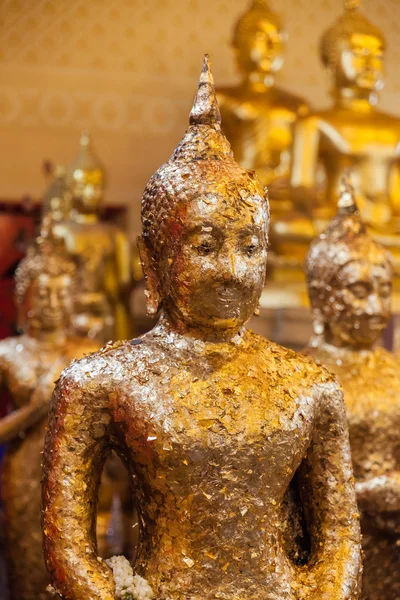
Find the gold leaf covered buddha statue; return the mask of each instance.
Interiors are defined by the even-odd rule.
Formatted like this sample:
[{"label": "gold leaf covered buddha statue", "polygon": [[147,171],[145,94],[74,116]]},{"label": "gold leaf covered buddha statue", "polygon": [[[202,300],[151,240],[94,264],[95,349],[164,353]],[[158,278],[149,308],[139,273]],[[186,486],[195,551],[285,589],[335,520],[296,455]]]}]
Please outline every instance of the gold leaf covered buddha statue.
[{"label": "gold leaf covered buddha statue", "polygon": [[[383,70],[385,42],[382,32],[360,12],[358,0],[346,0],[344,13],[322,37],[320,49],[322,61],[330,72],[332,89],[333,105],[327,110],[312,112],[307,116],[298,120],[294,128],[293,159],[291,180],[294,200],[307,206],[319,232],[335,212],[335,206],[341,178],[347,168],[351,168],[357,203],[370,232],[393,253],[395,274],[400,273],[400,227],[399,214],[400,202],[399,165],[400,119],[378,109],[379,93],[383,87]],[[326,181],[325,193],[319,198],[316,189],[317,165],[323,165]]]},{"label": "gold leaf covered buddha statue", "polygon": [[400,467],[399,444],[400,408],[400,374],[398,362],[391,353],[374,345],[390,319],[392,268],[389,253],[369,236],[354,200],[354,191],[346,178],[342,184],[341,195],[337,214],[319,238],[312,243],[306,262],[307,280],[313,315],[315,333],[306,352],[337,375],[343,387],[347,411],[358,502],[361,516],[364,555],[363,600],[393,600],[400,597]]},{"label": "gold leaf covered buddha statue", "polygon": [[280,266],[290,267],[294,279],[296,271],[302,279],[302,265],[308,245],[315,233],[312,223],[304,211],[299,210],[293,205],[290,194],[290,171],[292,136],[292,125],[300,115],[306,115],[309,109],[305,100],[277,86],[275,79],[283,64],[287,35],[277,14],[272,11],[265,0],[253,0],[248,10],[241,16],[236,25],[233,38],[233,45],[239,70],[244,77],[238,86],[219,88],[217,92],[224,132],[230,143],[236,160],[245,168],[255,170],[262,184],[267,185],[272,212],[270,238],[273,255],[273,277],[280,279]]},{"label": "gold leaf covered buddha statue", "polygon": [[[74,364],[61,377],[52,400],[51,417],[44,455],[43,522],[47,565],[55,588],[68,600],[110,600],[117,597],[111,569],[98,559],[93,525],[98,484],[104,460],[112,447],[123,455],[132,478],[134,495],[140,517],[140,541],[135,570],[146,579],[158,600],[202,599],[347,600],[357,598],[360,567],[359,527],[342,392],[332,377],[309,359],[275,345],[244,328],[256,308],[265,281],[269,211],[264,189],[255,175],[236,164],[221,127],[213,80],[206,57],[186,134],[167,163],[158,170],[147,185],[142,200],[143,235],[139,243],[146,282],[148,310],[153,315],[161,308],[159,323],[141,338],[114,344]],[[284,538],[283,501],[291,482],[298,486],[309,538],[308,560],[300,565],[291,559]]]},{"label": "gold leaf covered buddha statue", "polygon": [[[56,379],[73,358],[99,348],[91,342],[69,337],[68,327],[73,305],[75,266],[67,256],[61,242],[52,236],[50,220],[46,219],[39,237],[20,264],[16,273],[16,297],[19,310],[20,323],[24,331],[22,335],[0,341],[0,391],[7,391],[14,411],[0,420],[0,444],[8,444],[3,466],[1,487],[4,516],[4,528],[11,600],[43,600],[51,597],[45,592],[49,581],[43,560],[41,518],[41,471],[42,453],[47,422],[48,402]],[[35,393],[39,388],[48,390],[47,394]]]},{"label": "gold leaf covered buddha statue", "polygon": [[66,190],[65,169],[62,165],[57,165],[54,172],[51,182],[42,199],[42,219],[45,219],[48,214],[53,223],[64,221],[68,216],[69,212],[68,195]]},{"label": "gold leaf covered buddha statue", "polygon": [[65,240],[67,251],[77,264],[79,293],[77,297],[76,313],[73,324],[76,334],[104,342],[113,339],[123,339],[129,336],[130,325],[129,302],[131,274],[129,244],[125,233],[116,225],[99,221],[99,208],[104,195],[105,177],[103,168],[93,151],[88,133],[81,135],[79,154],[69,166],[66,173],[66,182],[71,204],[71,211],[68,219],[57,224],[55,230],[57,235]]}]

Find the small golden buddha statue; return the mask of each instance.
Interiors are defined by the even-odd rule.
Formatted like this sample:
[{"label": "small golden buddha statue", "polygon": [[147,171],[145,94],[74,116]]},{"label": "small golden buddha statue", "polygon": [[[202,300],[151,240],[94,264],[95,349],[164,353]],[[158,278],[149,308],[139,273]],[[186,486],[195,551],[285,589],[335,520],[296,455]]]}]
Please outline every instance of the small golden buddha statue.
[{"label": "small golden buddha statue", "polygon": [[42,219],[44,219],[48,214],[54,223],[64,221],[67,217],[69,213],[68,206],[68,197],[66,192],[65,169],[62,165],[57,165],[54,171],[54,175],[52,180],[42,199]]},{"label": "small golden buddha statue", "polygon": [[[68,337],[68,326],[72,309],[75,266],[67,256],[59,240],[55,240],[51,232],[50,221],[46,219],[40,236],[20,264],[16,272],[16,296],[21,324],[25,333],[17,337],[11,337],[0,342],[0,388],[8,393],[14,409],[9,415],[0,420],[0,444],[9,443],[3,465],[1,487],[11,600],[43,600],[51,597],[45,591],[49,582],[43,559],[41,519],[41,472],[42,452],[47,421],[48,403],[56,379],[74,357],[96,349],[99,345]],[[50,385],[50,394],[35,393],[37,389],[48,389]]]},{"label": "small golden buddha statue", "polygon": [[65,240],[67,251],[78,265],[79,291],[73,326],[77,334],[104,342],[110,339],[120,339],[128,337],[130,320],[129,311],[129,302],[131,275],[128,240],[124,232],[114,224],[100,222],[98,213],[104,190],[104,170],[93,151],[88,133],[81,136],[79,154],[67,169],[66,180],[72,207],[69,219],[56,225],[56,234]]},{"label": "small golden buddha statue", "polygon": [[[357,598],[360,567],[359,529],[343,397],[332,376],[311,361],[245,330],[245,324],[255,311],[265,281],[269,211],[266,195],[254,172],[239,167],[222,132],[213,81],[206,56],[188,130],[168,162],[160,168],[147,185],[142,200],[143,235],[139,242],[147,289],[148,310],[153,315],[161,308],[160,320],[153,330],[138,339],[117,343],[75,363],[63,373],[52,400],[51,417],[44,455],[43,522],[47,565],[54,587],[68,600],[111,600],[118,597],[110,568],[97,558],[94,518],[99,476],[110,447],[123,455],[131,474],[141,527],[136,569],[152,588],[146,598],[208,600],[216,598],[341,600]],[[283,501],[292,482],[299,484],[310,543],[308,561],[300,566],[290,559],[283,537]]]},{"label": "small golden buddha statue", "polygon": [[[299,278],[303,277],[303,262],[308,245],[315,235],[315,229],[305,212],[295,210],[290,197],[290,165],[291,159],[292,125],[300,115],[306,115],[309,109],[305,100],[275,85],[276,74],[283,65],[287,36],[280,19],[269,7],[265,0],[253,0],[251,6],[240,18],[235,27],[233,45],[238,66],[243,78],[239,86],[220,88],[217,92],[224,132],[231,144],[235,159],[245,168],[255,170],[261,182],[268,187],[272,215],[270,237],[272,251],[273,277],[280,279],[281,267],[288,267],[293,277],[298,270]],[[287,272],[283,269],[281,279],[287,279]]]},{"label": "small golden buddha statue", "polygon": [[358,502],[362,517],[363,547],[364,551],[363,600],[392,600],[400,598],[400,469],[399,446],[400,408],[400,375],[399,366],[393,355],[384,349],[374,346],[390,318],[392,268],[389,253],[368,235],[355,202],[354,193],[348,181],[344,179],[337,214],[320,237],[311,245],[306,264],[306,272],[314,323],[315,334],[306,352],[337,375],[343,387],[347,411]]},{"label": "small golden buddha statue", "polygon": [[[294,128],[292,175],[293,199],[307,205],[319,232],[333,215],[341,177],[347,168],[351,168],[357,202],[364,220],[373,236],[393,251],[395,273],[400,272],[400,230],[399,211],[400,207],[399,164],[400,119],[378,110],[379,94],[383,87],[383,68],[385,41],[382,32],[360,12],[358,0],[346,0],[344,13],[322,37],[320,49],[322,61],[331,74],[333,106],[327,110],[312,112],[307,116],[299,119]],[[318,165],[322,165],[326,180],[326,191],[321,200],[315,192]]]}]

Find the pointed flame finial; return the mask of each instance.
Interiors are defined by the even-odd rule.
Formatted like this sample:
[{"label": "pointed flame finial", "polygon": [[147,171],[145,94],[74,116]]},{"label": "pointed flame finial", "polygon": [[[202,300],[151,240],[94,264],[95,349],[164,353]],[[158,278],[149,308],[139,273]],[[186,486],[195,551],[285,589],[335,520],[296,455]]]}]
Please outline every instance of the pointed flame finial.
[{"label": "pointed flame finial", "polygon": [[355,193],[354,188],[351,181],[351,175],[350,170],[346,170],[343,174],[341,180],[339,189],[340,193],[338,203],[338,214],[352,214],[358,212],[358,209],[355,198]]},{"label": "pointed flame finial", "polygon": [[89,147],[91,143],[91,138],[90,134],[87,130],[83,130],[80,137],[80,146],[85,149]]},{"label": "pointed flame finial", "polygon": [[190,125],[208,125],[220,130],[221,118],[216,96],[214,82],[210,67],[208,56],[206,53],[204,56],[203,66],[199,81],[197,93],[194,102],[193,107],[190,113]]},{"label": "pointed flame finial", "polygon": [[361,2],[361,0],[344,0],[344,10],[348,12],[356,10],[359,8],[360,8]]}]

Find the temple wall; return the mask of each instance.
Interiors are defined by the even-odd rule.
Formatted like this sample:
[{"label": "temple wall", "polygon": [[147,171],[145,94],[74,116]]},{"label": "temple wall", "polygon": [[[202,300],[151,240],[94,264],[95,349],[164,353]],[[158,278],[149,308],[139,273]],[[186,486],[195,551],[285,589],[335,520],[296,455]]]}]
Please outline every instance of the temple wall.
[{"label": "temple wall", "polygon": [[[26,193],[40,197],[44,184],[41,166],[44,158],[63,164],[76,154],[79,131],[87,127],[93,134],[95,147],[109,173],[108,202],[129,204],[131,231],[139,228],[139,202],[144,185],[156,168],[167,159],[187,124],[187,117],[196,87],[203,54],[206,50],[212,58],[214,76],[219,85],[237,80],[229,43],[233,24],[248,4],[248,0],[53,0],[0,0],[0,200],[18,200]],[[313,100],[314,106],[328,105],[327,77],[319,63],[318,42],[321,34],[341,12],[341,0],[271,0],[271,7],[281,14],[290,35],[285,65],[279,77],[280,84]],[[395,68],[400,62],[400,2],[396,0],[364,0],[364,9],[367,15],[385,31],[388,43],[387,58],[387,84],[382,96],[382,108],[399,113],[398,99],[400,81]]]}]

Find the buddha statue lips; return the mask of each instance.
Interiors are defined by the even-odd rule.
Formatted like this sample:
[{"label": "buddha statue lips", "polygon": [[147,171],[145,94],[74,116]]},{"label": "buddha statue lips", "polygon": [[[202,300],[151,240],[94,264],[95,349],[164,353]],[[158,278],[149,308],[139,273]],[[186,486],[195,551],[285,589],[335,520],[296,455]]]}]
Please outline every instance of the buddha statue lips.
[{"label": "buddha statue lips", "polygon": [[[137,340],[118,343],[73,364],[61,377],[52,401],[52,416],[44,452],[43,523],[47,566],[54,586],[67,600],[111,600],[117,596],[111,570],[97,558],[93,520],[99,479],[105,457],[111,448],[123,455],[133,480],[132,489],[140,517],[140,542],[134,571],[146,579],[158,600],[202,599],[285,600],[356,600],[360,567],[359,529],[342,394],[332,377],[313,363],[246,330],[245,325],[257,305],[265,278],[269,211],[266,195],[254,174],[236,165],[222,130],[210,67],[206,56],[188,130],[170,159],[152,176],[141,199],[143,232],[139,245],[145,277],[148,312],[162,314],[154,329]],[[304,561],[299,564],[291,513],[305,515],[305,537],[309,543]],[[284,501],[292,486],[297,488],[292,503]]]}]

